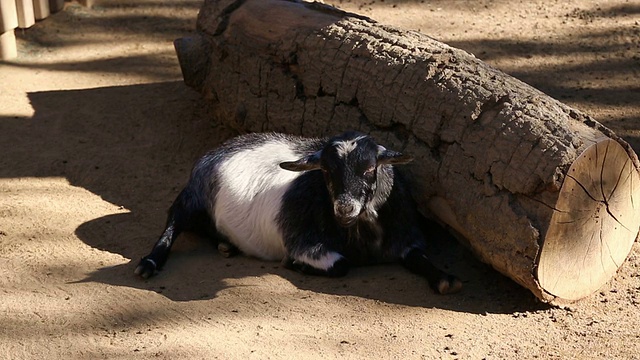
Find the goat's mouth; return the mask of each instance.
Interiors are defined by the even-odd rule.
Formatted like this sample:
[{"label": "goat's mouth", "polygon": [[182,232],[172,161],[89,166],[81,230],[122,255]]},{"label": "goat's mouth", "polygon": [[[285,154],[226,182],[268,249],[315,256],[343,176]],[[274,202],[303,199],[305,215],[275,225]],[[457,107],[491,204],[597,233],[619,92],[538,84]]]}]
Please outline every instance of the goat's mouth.
[{"label": "goat's mouth", "polygon": [[333,210],[335,218],[339,225],[345,228],[353,226],[357,221],[360,214],[363,208],[360,202],[356,200],[349,196],[342,195],[336,200],[334,202]]},{"label": "goat's mouth", "polygon": [[338,223],[341,227],[347,228],[353,226],[357,222],[358,218],[357,216],[355,217],[337,217],[336,219]]}]

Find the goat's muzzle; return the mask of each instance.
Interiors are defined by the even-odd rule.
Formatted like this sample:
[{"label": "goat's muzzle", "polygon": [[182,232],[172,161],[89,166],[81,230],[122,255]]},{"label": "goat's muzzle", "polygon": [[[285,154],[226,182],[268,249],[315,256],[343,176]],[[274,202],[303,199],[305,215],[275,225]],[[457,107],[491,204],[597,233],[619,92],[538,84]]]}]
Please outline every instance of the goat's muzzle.
[{"label": "goat's muzzle", "polygon": [[340,196],[334,203],[334,214],[337,221],[342,227],[349,227],[355,224],[361,211],[362,207],[357,201],[350,197],[346,196]]}]

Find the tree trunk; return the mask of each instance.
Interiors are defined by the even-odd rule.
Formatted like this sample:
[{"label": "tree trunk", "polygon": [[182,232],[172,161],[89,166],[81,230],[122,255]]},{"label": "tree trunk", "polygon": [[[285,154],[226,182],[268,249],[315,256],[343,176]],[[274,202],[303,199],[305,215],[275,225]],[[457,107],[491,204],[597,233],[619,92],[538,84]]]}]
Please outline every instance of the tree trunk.
[{"label": "tree trunk", "polygon": [[402,31],[321,4],[282,0],[206,0],[199,15],[197,35],[175,41],[176,47],[186,84],[198,89],[209,100],[216,118],[242,131],[277,131],[324,137],[350,128],[370,133],[385,145],[412,154],[416,160],[409,166],[421,211],[444,222],[486,262],[530,290],[542,300],[555,303],[589,296],[611,278],[626,258],[637,235],[640,221],[638,159],[628,144],[600,124],[523,83],[491,67],[467,53],[413,31]]}]

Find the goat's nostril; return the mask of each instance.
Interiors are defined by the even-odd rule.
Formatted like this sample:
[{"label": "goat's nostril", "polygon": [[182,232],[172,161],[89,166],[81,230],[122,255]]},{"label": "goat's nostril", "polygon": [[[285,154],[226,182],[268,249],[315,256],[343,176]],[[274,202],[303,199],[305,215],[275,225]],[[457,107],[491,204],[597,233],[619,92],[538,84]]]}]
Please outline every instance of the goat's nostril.
[{"label": "goat's nostril", "polygon": [[343,204],[337,207],[339,214],[343,215],[347,215],[351,214],[354,210],[354,205],[352,204]]},{"label": "goat's nostril", "polygon": [[334,212],[336,216],[344,218],[353,218],[355,213],[359,212],[359,204],[351,198],[344,196],[339,197],[334,203]]}]

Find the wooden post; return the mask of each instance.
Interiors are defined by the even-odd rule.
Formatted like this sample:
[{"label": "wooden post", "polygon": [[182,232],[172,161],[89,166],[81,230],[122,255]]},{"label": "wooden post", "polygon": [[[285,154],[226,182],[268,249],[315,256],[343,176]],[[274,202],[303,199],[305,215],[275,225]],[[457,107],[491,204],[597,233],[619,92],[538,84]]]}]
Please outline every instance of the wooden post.
[{"label": "wooden post", "polygon": [[17,57],[17,48],[15,35],[14,30],[10,30],[0,34],[0,60],[7,60],[12,59]]},{"label": "wooden post", "polygon": [[0,0],[0,33],[15,29],[18,25],[17,12],[15,0]]},{"label": "wooden post", "polygon": [[320,137],[351,129],[368,132],[384,144],[415,156],[414,165],[407,168],[414,182],[414,194],[423,211],[448,225],[480,258],[525,287],[542,300],[555,303],[579,299],[594,292],[613,276],[629,254],[640,227],[640,161],[627,143],[598,122],[506,74],[491,67],[466,52],[448,46],[420,33],[384,26],[362,16],[346,13],[325,5],[291,0],[206,0],[199,14],[196,36],[176,41],[176,49],[186,83],[200,91],[210,104],[216,119],[244,131],[280,131]]},{"label": "wooden post", "polygon": [[35,18],[33,0],[16,0],[17,11],[18,21],[18,28],[29,28],[35,24]]},{"label": "wooden post", "polygon": [[49,0],[33,0],[34,10],[35,19],[38,20],[42,20],[48,17],[51,13],[49,5]]},{"label": "wooden post", "polygon": [[49,0],[49,4],[50,12],[52,13],[56,13],[60,11],[64,8],[64,0]]},{"label": "wooden post", "polygon": [[90,8],[92,7],[95,1],[96,0],[78,0],[79,3],[84,6]]},{"label": "wooden post", "polygon": [[15,0],[0,0],[0,59],[6,60],[7,59],[11,59],[17,57],[17,48],[14,29],[18,26],[18,18]]}]

